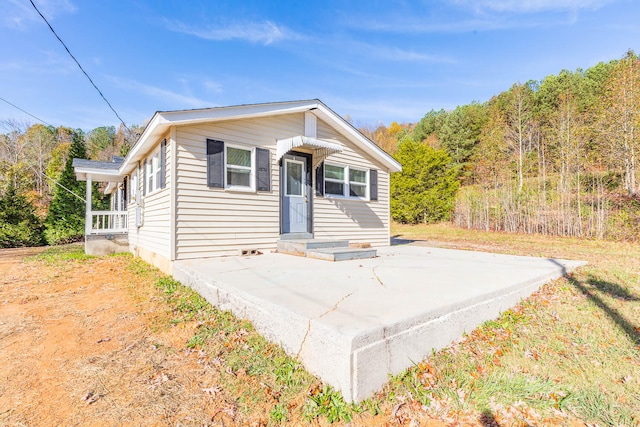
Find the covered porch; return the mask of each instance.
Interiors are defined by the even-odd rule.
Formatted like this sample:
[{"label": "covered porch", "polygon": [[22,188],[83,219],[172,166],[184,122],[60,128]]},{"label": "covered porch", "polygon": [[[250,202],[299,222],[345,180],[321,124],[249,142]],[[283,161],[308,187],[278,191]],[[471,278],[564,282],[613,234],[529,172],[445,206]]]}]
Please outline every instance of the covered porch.
[{"label": "covered porch", "polygon": [[[85,253],[92,255],[102,255],[112,253],[128,251],[128,218],[126,196],[127,191],[126,182],[119,174],[119,168],[124,159],[114,156],[112,162],[105,162],[82,159],[74,159],[73,163],[76,179],[87,182],[85,200],[86,204],[85,215]],[[92,205],[93,187],[94,182],[105,183],[104,193],[110,195],[110,210],[94,210]]]}]

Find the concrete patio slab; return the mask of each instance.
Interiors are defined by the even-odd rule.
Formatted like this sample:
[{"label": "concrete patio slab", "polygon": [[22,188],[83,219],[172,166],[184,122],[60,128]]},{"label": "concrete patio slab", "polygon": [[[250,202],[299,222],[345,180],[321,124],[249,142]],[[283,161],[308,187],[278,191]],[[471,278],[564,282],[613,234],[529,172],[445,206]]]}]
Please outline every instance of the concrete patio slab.
[{"label": "concrete patio slab", "polygon": [[252,321],[258,331],[271,341],[280,344],[288,354],[298,357],[307,369],[340,391],[349,402],[363,400],[379,389],[388,379],[388,374],[397,374],[436,350],[448,345],[483,322],[492,319],[535,291],[539,286],[572,270],[586,262],[514,256],[406,245],[378,248],[378,258],[329,263],[320,260],[273,253],[250,257],[231,257],[176,261],[173,268],[174,278],[195,289],[212,304]]}]

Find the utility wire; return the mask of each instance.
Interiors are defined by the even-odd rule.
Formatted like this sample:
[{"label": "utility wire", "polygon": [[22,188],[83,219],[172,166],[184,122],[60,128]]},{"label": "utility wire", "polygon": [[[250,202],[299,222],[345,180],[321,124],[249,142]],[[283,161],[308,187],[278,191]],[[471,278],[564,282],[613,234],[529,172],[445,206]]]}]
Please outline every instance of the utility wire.
[{"label": "utility wire", "polygon": [[[85,199],[62,184],[57,180],[48,176],[47,174],[43,172],[38,170],[33,166],[29,165],[32,170],[38,174],[42,175],[45,178],[49,180],[82,201],[86,203]],[[1,100],[23,112],[34,118],[39,121],[47,125],[56,128],[52,125],[39,118],[23,109],[1,97],[0,96],[0,100]]]},{"label": "utility wire", "polygon": [[64,42],[56,32],[48,21],[45,17],[40,11],[35,4],[33,0],[30,0],[30,2],[34,8],[41,17],[45,22],[55,36],[60,42],[63,46],[67,52],[76,63],[80,69],[84,74],[102,98],[120,121],[125,128],[131,133],[130,129],[129,129],[120,116],[116,111],[97,86],[72,53]]},{"label": "utility wire", "polygon": [[30,167],[37,173],[41,175],[74,196],[82,201],[82,202],[86,203],[86,199],[82,197],[65,186],[58,181],[53,178],[49,177],[45,172],[39,171],[32,166]]},{"label": "utility wire", "polygon": [[52,125],[30,113],[5,99],[1,97],[0,96],[0,100],[1,100],[19,110],[41,122],[47,125],[55,128],[56,127]]}]

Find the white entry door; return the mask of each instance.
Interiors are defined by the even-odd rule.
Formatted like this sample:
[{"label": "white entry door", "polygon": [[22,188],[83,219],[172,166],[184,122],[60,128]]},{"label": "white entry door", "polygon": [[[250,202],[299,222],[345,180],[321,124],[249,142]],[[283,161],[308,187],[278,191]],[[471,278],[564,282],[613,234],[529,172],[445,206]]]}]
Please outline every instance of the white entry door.
[{"label": "white entry door", "polygon": [[307,183],[306,159],[293,156],[290,158],[284,158],[284,185],[282,209],[283,221],[283,233],[304,233],[308,231],[309,198],[308,194]]}]

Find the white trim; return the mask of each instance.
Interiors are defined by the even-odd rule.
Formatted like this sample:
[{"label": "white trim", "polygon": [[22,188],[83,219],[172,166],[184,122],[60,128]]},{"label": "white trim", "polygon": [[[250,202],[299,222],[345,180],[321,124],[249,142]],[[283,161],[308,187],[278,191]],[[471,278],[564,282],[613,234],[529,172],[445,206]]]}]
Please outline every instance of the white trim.
[{"label": "white trim", "polygon": [[343,147],[341,145],[331,142],[314,138],[299,135],[293,137],[282,139],[277,141],[276,152],[276,162],[280,161],[281,158],[290,151],[295,148],[309,148],[314,150],[314,163],[318,164],[331,154],[335,154],[343,151]]},{"label": "white trim", "polygon": [[305,123],[304,136],[311,138],[317,138],[317,116],[310,112],[305,112]]},{"label": "white trim", "polygon": [[146,166],[145,175],[145,184],[147,189],[146,196],[149,196],[156,193],[162,189],[160,185],[162,169],[161,164],[161,152],[162,145],[161,145],[152,152],[148,158],[149,162],[145,162]]},{"label": "white trim", "polygon": [[165,134],[171,126],[214,122],[297,113],[311,113],[323,120],[336,129],[352,143],[367,153],[376,161],[386,168],[387,172],[396,172],[402,169],[401,165],[388,154],[378,147],[350,124],[320,101],[315,99],[311,100],[245,105],[194,110],[183,110],[167,112],[156,112],[138,140],[125,159],[119,169],[119,174],[123,176],[128,174],[135,166],[136,162],[142,160],[146,155]]},{"label": "white trim", "polygon": [[138,204],[140,196],[139,181],[138,169],[136,168],[129,176],[129,202],[132,204]]},{"label": "white trim", "polygon": [[86,208],[85,217],[85,235],[91,235],[91,230],[92,224],[91,226],[92,216],[91,212],[92,210],[92,175],[87,173],[86,178],[86,189],[85,210]]},{"label": "white trim", "polygon": [[80,167],[74,167],[74,171],[77,180],[82,181],[86,181],[88,175],[92,176],[93,181],[98,182],[120,182],[120,175],[118,169],[104,169],[100,168]]},{"label": "white trim", "polygon": [[169,155],[165,164],[165,174],[167,166],[169,169],[169,178],[170,210],[170,261],[176,260],[177,256],[177,247],[176,243],[177,229],[177,187],[176,183],[177,171],[177,130],[174,125],[171,129],[169,137]]},{"label": "white trim", "polygon": [[[363,168],[346,165],[330,162],[325,162],[324,175],[324,194],[325,198],[340,198],[356,200],[370,201],[370,170]],[[328,166],[342,168],[344,172],[344,177],[342,181],[334,178],[327,178],[326,173],[326,167]],[[341,195],[333,193],[328,193],[326,190],[326,182],[342,183],[343,187],[343,194]],[[356,183],[360,186],[364,185],[365,189],[365,196],[363,197],[350,195],[351,183]],[[350,170],[356,170],[361,172],[365,172],[365,184],[359,182],[350,180]]]},{"label": "white trim", "polygon": [[[285,196],[288,197],[306,197],[306,170],[305,172],[306,163],[307,162],[293,159],[285,158],[284,161],[285,165],[284,172],[285,180],[284,178]],[[293,163],[301,165],[301,181],[300,194],[289,194],[288,174],[289,163]]]},{"label": "white trim", "polygon": [[[229,191],[250,192],[255,192],[256,184],[256,164],[255,147],[250,147],[234,144],[224,143],[224,176],[225,190]],[[229,157],[227,152],[229,148],[231,148],[250,152],[251,166],[249,167],[237,165],[232,165],[231,169],[242,170],[249,170],[249,186],[237,185],[230,185],[227,180],[228,162]]]}]

